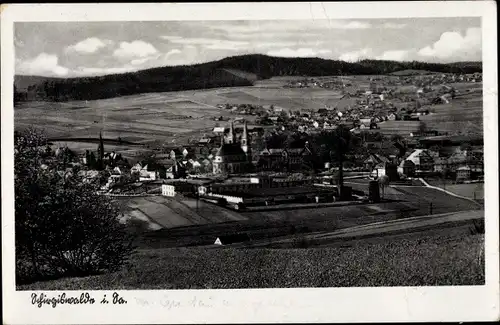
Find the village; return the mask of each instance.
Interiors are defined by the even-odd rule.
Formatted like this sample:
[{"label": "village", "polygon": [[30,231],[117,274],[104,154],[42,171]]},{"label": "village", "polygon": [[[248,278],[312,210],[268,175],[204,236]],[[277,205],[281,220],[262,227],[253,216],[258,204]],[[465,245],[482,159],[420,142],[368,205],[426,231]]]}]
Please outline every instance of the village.
[{"label": "village", "polygon": [[[13,210],[7,233],[11,233],[16,290],[153,290],[182,291],[221,289],[465,286],[489,284],[486,224],[494,206],[491,201],[494,178],[494,80],[486,53],[482,18],[475,17],[355,18],[326,17],[327,6],[303,5],[307,19],[246,19],[221,14],[202,21],[181,19],[155,20],[154,15],[138,20],[109,22],[15,21],[13,28],[14,78],[6,78],[12,111],[6,111],[6,123],[13,119],[12,159],[6,156],[12,182],[6,193]],[[116,292],[127,304],[146,304],[127,294]],[[201,302],[206,307],[222,302],[207,298]],[[94,297],[102,303],[114,297]]]},{"label": "village", "polygon": [[[220,109],[233,111],[235,117],[221,121],[209,134],[205,133],[196,141],[182,145],[154,148],[150,154],[135,162],[131,162],[115,152],[106,151],[102,134],[96,152],[87,149],[83,155],[71,154],[74,158],[69,165],[59,172],[61,176],[74,172],[76,166],[85,182],[99,182],[101,194],[119,197],[153,195],[172,197],[181,195],[236,210],[249,210],[272,206],[274,209],[346,202],[381,202],[384,188],[390,184],[413,184],[420,180],[441,186],[483,182],[484,169],[482,136],[478,135],[441,132],[429,128],[418,118],[430,114],[436,102],[449,103],[462,93],[446,83],[464,80],[474,82],[481,79],[480,74],[468,75],[424,76],[398,77],[402,83],[408,83],[409,78],[420,87],[414,94],[402,94],[391,88],[377,86],[377,78],[371,78],[369,89],[352,94],[346,92],[343,96],[355,97],[355,104],[341,109],[334,107],[319,108],[315,111],[292,111],[271,105],[267,107],[247,105],[221,105]],[[334,134],[339,128],[348,131],[355,140],[346,153],[342,166],[342,177],[348,179],[366,179],[364,185],[349,186],[340,180],[338,159],[335,159],[335,147],[327,148],[328,134]],[[412,133],[397,127],[384,132],[384,123],[406,123],[416,121]],[[72,151],[68,148],[56,148],[55,155]],[[442,84],[436,85],[436,78]]]}]

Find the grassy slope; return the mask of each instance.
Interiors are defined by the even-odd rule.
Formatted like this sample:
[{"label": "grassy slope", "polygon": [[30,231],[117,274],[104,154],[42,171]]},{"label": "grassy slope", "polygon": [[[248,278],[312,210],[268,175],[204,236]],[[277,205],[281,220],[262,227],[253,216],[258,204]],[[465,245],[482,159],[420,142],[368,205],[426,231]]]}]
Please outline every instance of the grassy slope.
[{"label": "grassy slope", "polygon": [[362,241],[346,248],[338,247],[307,249],[235,249],[185,248],[146,250],[140,251],[132,257],[130,265],[115,273],[83,278],[68,278],[17,287],[21,290],[43,290],[158,289],[207,289],[230,288],[302,287],[397,286],[442,285],[475,285],[484,284],[484,235],[449,235],[408,237],[401,239],[368,244]]},{"label": "grassy slope", "polygon": [[[479,200],[484,199],[484,183],[462,184],[455,184],[448,179],[446,185],[443,184],[442,180],[436,179],[427,179],[428,183],[434,186],[439,187],[456,194],[461,196],[466,197],[473,199],[475,198]],[[475,192],[475,197],[474,195]]]}]

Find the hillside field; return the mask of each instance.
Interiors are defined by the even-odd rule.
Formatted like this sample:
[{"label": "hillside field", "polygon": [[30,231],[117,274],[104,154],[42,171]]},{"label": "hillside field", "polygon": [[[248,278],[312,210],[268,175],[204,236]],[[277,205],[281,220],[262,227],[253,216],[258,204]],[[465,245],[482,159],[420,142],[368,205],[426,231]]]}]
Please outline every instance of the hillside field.
[{"label": "hillside field", "polygon": [[[296,77],[276,77],[270,79],[258,81],[255,86],[140,94],[100,100],[60,102],[24,102],[17,105],[15,111],[15,127],[20,128],[35,125],[46,129],[49,137],[97,137],[101,130],[104,138],[116,139],[120,136],[123,140],[152,145],[184,143],[189,139],[199,139],[204,133],[210,134],[214,126],[228,123],[215,121],[214,117],[224,116],[232,119],[243,116],[235,115],[227,110],[215,107],[220,104],[249,104],[281,107],[287,110],[316,110],[326,105],[344,110],[350,105],[354,105],[357,98],[343,98],[340,90],[317,88],[282,88],[288,82],[300,79]],[[477,84],[456,84],[460,94],[451,103],[429,106],[431,114],[420,118],[429,128],[444,132],[454,132],[461,131],[482,133],[482,101],[481,86]],[[406,134],[417,131],[419,122],[409,121],[387,121],[379,124],[381,133],[388,134]],[[346,76],[345,82],[351,83],[351,91],[367,88],[370,76]],[[244,116],[251,124],[255,116]],[[322,77],[323,80],[330,80],[335,77]],[[374,76],[380,79],[384,76]]]},{"label": "hillside field", "polygon": [[132,258],[129,265],[114,273],[77,278],[67,278],[18,286],[16,290],[66,290],[187,289],[217,289],[303,287],[347,287],[469,285],[481,285],[485,283],[484,264],[484,236],[459,232],[452,234],[435,234],[417,233],[415,237],[406,235],[400,239],[387,240],[374,243],[361,242],[337,247],[329,247],[302,249],[244,249],[195,247],[139,250]]}]

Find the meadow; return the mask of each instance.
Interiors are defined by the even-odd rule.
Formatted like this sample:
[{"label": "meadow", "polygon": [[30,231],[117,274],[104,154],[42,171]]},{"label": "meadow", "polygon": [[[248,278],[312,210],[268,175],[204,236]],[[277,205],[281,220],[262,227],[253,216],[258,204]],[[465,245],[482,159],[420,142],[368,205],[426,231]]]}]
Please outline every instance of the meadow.
[{"label": "meadow", "polygon": [[484,235],[477,235],[459,233],[453,234],[438,234],[428,235],[421,233],[391,240],[372,243],[361,241],[341,246],[303,249],[244,249],[195,247],[139,250],[131,259],[129,265],[114,273],[77,278],[68,278],[19,286],[17,290],[95,290],[156,289],[208,289],[324,287],[413,286],[462,285],[480,285],[485,283],[484,264]]},{"label": "meadow", "polygon": [[[154,146],[165,144],[176,144],[199,139],[202,134],[209,134],[213,128],[225,122],[215,121],[214,117],[239,118],[230,111],[216,107],[222,104],[249,104],[280,107],[286,110],[316,110],[325,106],[336,107],[342,111],[355,104],[356,98],[343,97],[339,90],[315,87],[305,88],[282,88],[289,82],[303,79],[305,77],[275,77],[270,79],[257,81],[254,86],[220,88],[157,93],[149,93],[97,100],[61,102],[25,102],[17,105],[15,111],[15,127],[19,129],[34,125],[45,128],[50,137],[87,137],[96,138],[101,130],[104,138],[115,139],[119,137],[124,140]],[[430,105],[431,114],[420,118],[429,128],[443,132],[457,132],[482,133],[482,94],[481,83],[458,83],[453,85],[457,90],[459,95],[448,104]],[[388,135],[396,133],[404,135],[418,130],[419,121],[387,121],[379,124],[380,132]],[[368,89],[371,78],[389,80],[395,77],[385,76],[347,76],[342,78],[348,85],[345,90],[352,92],[361,89]],[[330,81],[337,77],[320,77],[315,80]],[[246,116],[252,123],[254,116]],[[397,86],[402,89],[407,86]]]}]

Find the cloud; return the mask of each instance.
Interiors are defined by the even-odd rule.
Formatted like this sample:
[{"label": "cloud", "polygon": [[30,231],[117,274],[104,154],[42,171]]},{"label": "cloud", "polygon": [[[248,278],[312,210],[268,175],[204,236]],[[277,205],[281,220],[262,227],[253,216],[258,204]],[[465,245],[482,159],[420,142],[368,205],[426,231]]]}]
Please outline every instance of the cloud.
[{"label": "cloud", "polygon": [[183,38],[184,37],[179,36],[163,35],[165,36],[160,36],[161,39],[172,41],[179,40]]},{"label": "cloud", "polygon": [[425,47],[419,50],[418,54],[425,57],[433,57],[441,59],[457,58],[458,59],[471,59],[475,56],[475,59],[480,59],[480,54],[482,49],[481,30],[480,28],[468,28],[464,36],[458,32],[444,32],[440,37],[440,39],[433,44]]},{"label": "cloud", "polygon": [[68,75],[69,69],[58,64],[58,56],[54,54],[42,53],[36,57],[30,60],[20,62],[16,72],[22,74],[36,75],[51,76],[63,76]]},{"label": "cloud", "polygon": [[224,34],[229,34],[233,37],[245,37],[249,35],[254,35],[265,36],[269,35],[273,36],[277,35],[286,36],[296,32],[305,33],[313,33],[324,32],[333,29],[367,29],[373,27],[368,21],[339,20],[319,19],[317,20],[271,20],[263,21],[259,20],[247,21],[241,23],[229,22],[216,23],[211,26],[211,31],[218,32],[224,32]]},{"label": "cloud", "polygon": [[408,59],[409,55],[409,51],[405,50],[388,50],[390,51],[386,51],[381,55],[376,57],[377,60],[384,60],[399,61],[403,61]]},{"label": "cloud", "polygon": [[190,45],[195,45],[202,46],[207,49],[218,50],[236,50],[244,48],[250,43],[246,41],[237,41],[217,39],[207,38],[185,38],[177,36],[167,36],[160,36],[161,39],[167,40],[171,43],[177,44]]},{"label": "cloud", "polygon": [[177,49],[172,49],[166,53],[160,54],[162,53],[158,53],[154,55],[143,58],[141,58],[135,59],[130,62],[133,66],[141,66],[146,64],[147,63],[146,67],[150,67],[155,66],[162,65],[173,55],[180,54],[184,53],[181,50]]},{"label": "cloud", "polygon": [[331,51],[326,49],[317,50],[309,48],[301,48],[297,49],[285,48],[284,49],[274,50],[268,52],[267,54],[271,56],[286,57],[313,57],[317,56],[321,54],[326,54],[331,53]]},{"label": "cloud", "polygon": [[339,56],[339,60],[344,61],[351,62],[355,62],[359,60],[365,59],[371,56],[373,52],[371,48],[365,48],[357,51],[353,51],[345,53]]},{"label": "cloud", "polygon": [[121,42],[119,47],[113,52],[113,56],[120,58],[130,59],[139,58],[143,58],[151,56],[157,54],[158,50],[151,44],[140,40],[136,40],[131,42]]},{"label": "cloud", "polygon": [[401,29],[407,26],[406,24],[400,23],[393,23],[389,22],[382,25],[383,28],[392,29]]},{"label": "cloud", "polygon": [[98,38],[94,37],[91,37],[72,45],[68,46],[66,49],[67,52],[76,52],[85,54],[89,54],[97,52],[100,49],[113,44],[114,42],[110,40],[102,40]]},{"label": "cloud", "polygon": [[367,29],[371,27],[371,24],[367,22],[351,21],[349,23],[345,24],[340,23],[334,25],[335,28],[346,29]]}]

